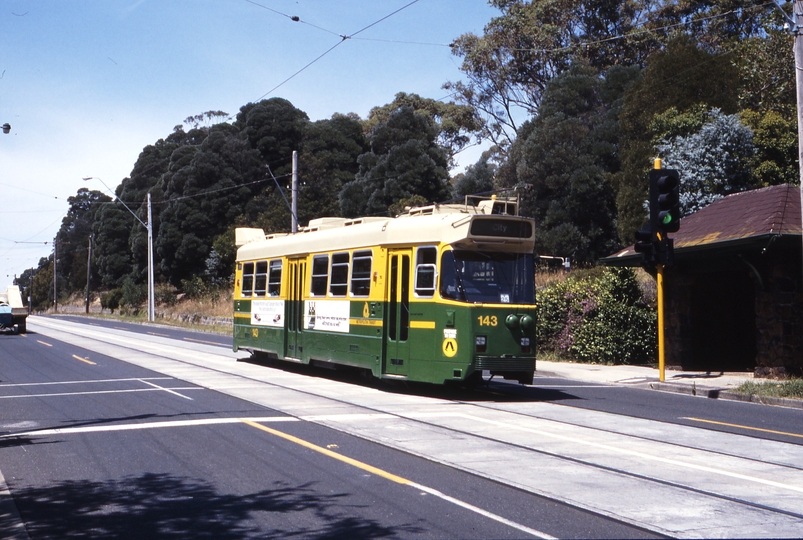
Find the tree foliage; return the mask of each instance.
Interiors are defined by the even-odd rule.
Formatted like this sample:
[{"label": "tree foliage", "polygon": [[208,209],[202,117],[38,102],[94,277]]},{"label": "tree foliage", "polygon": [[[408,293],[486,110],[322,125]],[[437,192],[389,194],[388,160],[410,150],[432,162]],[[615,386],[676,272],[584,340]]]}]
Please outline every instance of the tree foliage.
[{"label": "tree foliage", "polygon": [[407,106],[412,107],[415,112],[425,114],[435,122],[439,129],[437,139],[438,144],[447,151],[450,162],[450,166],[454,165],[453,161],[454,157],[472,142],[472,136],[478,133],[481,129],[480,120],[475,109],[466,105],[458,105],[452,102],[448,103],[411,94],[401,92],[395,95],[394,101],[384,106],[371,109],[367,120],[363,123],[366,133],[370,133],[379,123],[387,122],[390,115],[401,107]]},{"label": "tree foliage", "polygon": [[398,200],[419,195],[431,203],[448,199],[449,193],[446,182],[448,178],[446,151],[437,143],[438,127],[428,115],[417,112],[410,106],[402,106],[390,114],[387,121],[378,123],[370,133],[370,151],[358,156],[359,170],[354,181],[345,185],[340,195],[341,212],[347,216],[370,215],[387,215],[389,206]]},{"label": "tree foliage", "polygon": [[617,134],[615,117],[629,75],[621,68],[611,68],[608,77],[598,77],[595,68],[579,62],[550,82],[545,90],[539,116],[523,127],[517,140],[511,147],[508,161],[500,168],[499,181],[503,187],[519,187],[522,191],[522,214],[536,219],[536,250],[539,254],[570,257],[581,262],[592,263],[598,258],[609,254],[616,246],[614,197],[609,178],[619,169],[616,157]]},{"label": "tree foliage", "polygon": [[[605,0],[490,0],[490,4],[501,10],[501,15],[491,20],[484,28],[484,35],[465,34],[452,42],[452,52],[463,59],[461,69],[467,78],[466,82],[447,82],[445,88],[455,92],[460,101],[476,109],[485,119],[484,134],[504,150],[515,140],[523,116],[536,116],[547,84],[580,58],[600,71],[614,65],[641,64],[646,56],[658,46],[657,36],[647,33],[633,33],[634,29],[647,18],[654,7],[651,2]],[[633,34],[625,39],[619,39],[628,34]]]},{"label": "tree foliage", "polygon": [[680,196],[682,213],[687,214],[695,212],[728,194],[746,190],[753,187],[749,166],[750,160],[755,151],[752,130],[741,122],[737,114],[726,115],[716,108],[707,114],[707,121],[697,132],[668,139],[662,139],[657,146],[667,168],[683,171],[680,178]]},{"label": "tree foliage", "polygon": [[494,179],[497,168],[490,160],[489,154],[486,151],[477,162],[467,167],[465,171],[454,177],[452,189],[452,197],[455,199],[461,199],[467,195],[477,194],[491,192],[494,188]]},{"label": "tree foliage", "polygon": [[726,114],[737,112],[739,79],[739,72],[730,61],[730,56],[705,51],[689,36],[684,34],[674,37],[664,50],[657,52],[648,58],[642,77],[628,88],[620,117],[622,143],[619,152],[622,165],[622,173],[617,184],[617,209],[619,237],[623,244],[632,241],[634,233],[646,219],[646,211],[642,203],[647,197],[649,170],[657,153],[654,146],[655,134],[651,128],[659,124],[654,123],[655,117],[672,108],[683,113],[695,108],[718,108]]},{"label": "tree foliage", "polygon": [[201,273],[214,241],[241,212],[241,208],[259,189],[257,181],[264,178],[260,154],[250,146],[235,127],[229,124],[218,124],[210,129],[209,134],[198,147],[183,147],[173,154],[181,152],[177,165],[182,164],[178,169],[171,169],[164,177],[164,207],[160,215],[161,224],[156,249],[162,271],[172,284],[177,285],[184,279]]},{"label": "tree foliage", "polygon": [[[58,254],[57,269],[59,276],[64,279],[65,293],[85,289],[87,282],[87,267],[89,239],[96,216],[103,203],[109,203],[112,199],[101,192],[80,187],[75,196],[68,197],[68,210],[54,241],[58,244]],[[98,279],[97,269],[93,269],[91,278]]]}]

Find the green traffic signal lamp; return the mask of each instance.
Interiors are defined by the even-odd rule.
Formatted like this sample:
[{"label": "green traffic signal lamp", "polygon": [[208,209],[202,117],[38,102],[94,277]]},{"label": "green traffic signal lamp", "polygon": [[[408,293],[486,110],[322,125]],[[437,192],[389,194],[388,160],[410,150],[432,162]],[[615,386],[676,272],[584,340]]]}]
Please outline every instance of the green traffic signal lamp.
[{"label": "green traffic signal lamp", "polygon": [[665,233],[678,231],[681,217],[679,191],[679,171],[667,169],[653,169],[650,174],[650,221],[653,231]]}]

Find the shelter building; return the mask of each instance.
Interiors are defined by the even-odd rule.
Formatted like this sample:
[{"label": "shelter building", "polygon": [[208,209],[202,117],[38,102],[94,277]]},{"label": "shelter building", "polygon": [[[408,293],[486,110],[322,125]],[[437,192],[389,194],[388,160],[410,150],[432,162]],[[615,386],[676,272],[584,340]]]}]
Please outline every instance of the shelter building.
[{"label": "shelter building", "polygon": [[[681,220],[679,232],[669,236],[674,240],[675,264],[664,271],[666,364],[688,370],[721,371],[755,370],[756,376],[779,377],[803,374],[803,275],[801,225],[801,192],[797,186],[779,185],[730,195]],[[601,261],[610,266],[641,266],[641,255],[631,246]]]}]

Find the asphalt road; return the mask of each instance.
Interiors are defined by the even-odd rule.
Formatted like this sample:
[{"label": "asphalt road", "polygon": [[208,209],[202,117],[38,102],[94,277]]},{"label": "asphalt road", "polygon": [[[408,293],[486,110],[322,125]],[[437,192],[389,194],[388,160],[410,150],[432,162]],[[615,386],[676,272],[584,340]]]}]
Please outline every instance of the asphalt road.
[{"label": "asphalt road", "polygon": [[[251,377],[224,378],[223,368],[210,363],[214,373],[203,375],[185,363],[179,365],[174,347],[186,348],[188,357],[202,357],[231,344],[225,336],[92,320],[91,325],[107,326],[130,345],[111,347],[112,355],[58,339],[32,323],[28,336],[0,335],[0,469],[12,498],[0,496],[0,537],[60,538],[76,536],[99,538],[223,538],[258,537],[319,538],[519,538],[536,536],[570,538],[637,538],[661,536],[641,527],[506,483],[487,475],[473,474],[388,442],[384,444],[322,422],[310,421],[279,407],[232,395],[237,392],[262,396],[283,391]],[[472,398],[473,404],[516,405],[545,397],[519,394],[519,388],[493,385],[468,396],[458,391],[427,388],[379,388],[379,395],[402,400],[422,398],[448,403]],[[240,364],[244,369],[301,379],[309,396],[317,383],[338,385],[338,392],[367,391],[376,394],[378,389],[322,376],[321,372]],[[608,400],[578,397],[567,389],[529,390],[549,393],[551,403]],[[157,343],[146,358],[159,369],[143,368],[143,354],[130,352],[145,343]],[[278,403],[301,407],[300,394],[286,395]],[[323,414],[334,410],[309,403],[307,413]],[[212,376],[215,384],[198,384],[204,376]]]},{"label": "asphalt road", "polygon": [[[536,375],[534,385],[526,386],[496,378],[487,386],[472,391],[423,385],[405,386],[398,389],[385,386],[388,391],[401,391],[458,400],[481,401],[485,400],[504,401],[547,401],[551,403],[626,416],[695,427],[799,445],[803,445],[803,413],[799,410],[753,403],[690,397],[686,395],[658,391],[637,387],[603,385]],[[65,320],[107,328],[122,329],[130,332],[167,337],[192,343],[216,344],[227,348],[231,348],[231,337],[210,333],[203,333],[177,328],[71,316],[60,316]],[[365,384],[360,379],[309,368],[299,368],[286,364],[283,369],[339,376],[355,384]]]}]

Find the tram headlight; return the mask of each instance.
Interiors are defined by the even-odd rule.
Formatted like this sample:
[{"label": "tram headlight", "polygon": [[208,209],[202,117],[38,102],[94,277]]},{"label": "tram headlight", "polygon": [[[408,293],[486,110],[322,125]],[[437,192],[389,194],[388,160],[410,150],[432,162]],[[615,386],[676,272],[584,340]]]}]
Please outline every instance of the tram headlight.
[{"label": "tram headlight", "polygon": [[485,352],[487,348],[487,340],[486,336],[476,336],[475,340],[476,352]]},{"label": "tram headlight", "polygon": [[526,337],[522,337],[520,341],[521,347],[523,353],[529,353],[531,350],[530,342],[530,338]]}]

